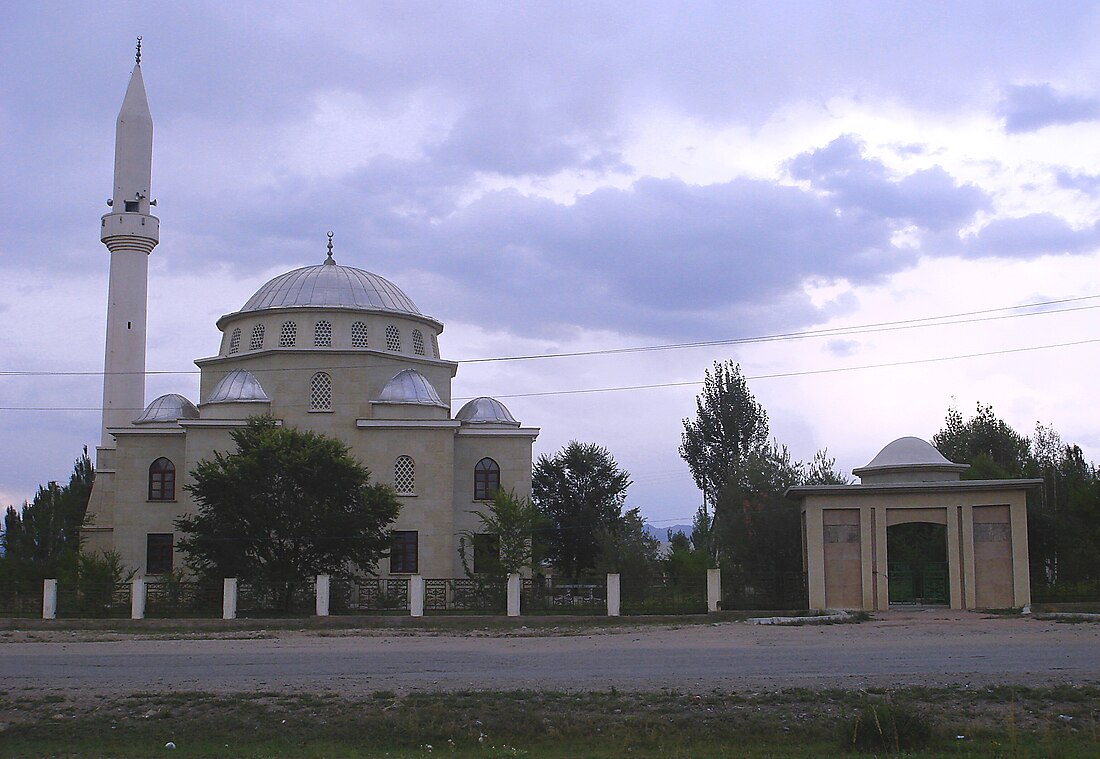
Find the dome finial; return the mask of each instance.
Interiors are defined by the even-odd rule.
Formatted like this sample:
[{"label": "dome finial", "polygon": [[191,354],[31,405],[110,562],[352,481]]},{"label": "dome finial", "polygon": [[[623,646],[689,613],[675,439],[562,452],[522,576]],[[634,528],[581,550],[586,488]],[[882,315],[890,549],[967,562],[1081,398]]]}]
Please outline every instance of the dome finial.
[{"label": "dome finial", "polygon": [[136,64],[140,66],[141,58],[141,48],[142,36],[138,34],[137,38],[136,51]]},{"label": "dome finial", "polygon": [[327,265],[335,265],[335,261],[333,257],[333,241],[334,233],[331,231],[327,232],[328,242],[327,246],[328,252],[327,257],[324,263]]}]

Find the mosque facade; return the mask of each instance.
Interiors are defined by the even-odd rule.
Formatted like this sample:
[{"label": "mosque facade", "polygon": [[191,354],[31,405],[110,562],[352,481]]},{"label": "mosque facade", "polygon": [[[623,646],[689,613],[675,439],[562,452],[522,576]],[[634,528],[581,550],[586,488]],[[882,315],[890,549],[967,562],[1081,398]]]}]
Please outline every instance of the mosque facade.
[{"label": "mosque facade", "polygon": [[185,557],[177,554],[175,521],[196,508],[186,488],[197,462],[236,449],[230,435],[253,415],[267,414],[289,427],[311,430],[342,440],[376,480],[393,486],[401,503],[391,553],[376,569],[380,576],[460,577],[459,534],[478,530],[476,515],[498,486],[524,497],[530,494],[532,447],[539,429],[522,426],[502,403],[486,396],[468,401],[452,418],[452,384],[459,365],[440,356],[441,321],[424,314],[399,287],[379,275],[335,262],[332,235],[319,263],[278,275],[216,324],[223,336],[216,355],[195,360],[201,374],[198,404],[179,394],[164,395],[144,404],[148,259],[159,240],[159,220],[151,214],[152,122],[142,77],[139,52],[116,127],[115,189],[102,223],[101,238],[111,255],[107,316],[102,441],[97,450],[97,474],[84,533],[86,550],[113,550],[141,577],[183,569]]}]

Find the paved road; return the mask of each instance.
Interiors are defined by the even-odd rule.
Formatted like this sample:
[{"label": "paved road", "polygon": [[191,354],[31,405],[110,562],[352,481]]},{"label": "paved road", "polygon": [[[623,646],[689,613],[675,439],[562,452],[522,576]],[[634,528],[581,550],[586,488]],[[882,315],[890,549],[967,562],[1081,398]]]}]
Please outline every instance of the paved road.
[{"label": "paved road", "polygon": [[426,635],[278,633],[276,638],[183,640],[135,639],[81,642],[77,637],[45,642],[5,642],[0,657],[0,687],[13,691],[26,688],[101,693],[184,690],[225,692],[285,690],[354,693],[387,690],[524,689],[595,689],[708,691],[715,689],[770,689],[786,687],[848,688],[910,684],[983,684],[1100,683],[1100,624],[1068,624],[1020,618],[985,618],[976,614],[936,611],[885,615],[879,620],[858,625],[766,627],[729,623],[678,628],[638,628],[583,636],[487,637],[472,635]]}]

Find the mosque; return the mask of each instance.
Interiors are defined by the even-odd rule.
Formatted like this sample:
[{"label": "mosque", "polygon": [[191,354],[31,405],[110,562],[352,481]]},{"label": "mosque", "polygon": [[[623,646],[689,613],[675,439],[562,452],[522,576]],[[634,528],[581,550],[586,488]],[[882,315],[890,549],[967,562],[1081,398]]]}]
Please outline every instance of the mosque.
[{"label": "mosque", "polygon": [[377,481],[393,485],[402,506],[394,531],[391,555],[376,568],[380,576],[460,577],[459,535],[479,526],[474,514],[499,486],[525,497],[530,494],[532,446],[540,430],[522,426],[502,403],[486,396],[469,401],[451,418],[451,385],[459,365],[440,357],[441,322],[422,313],[401,289],[382,276],[336,262],[331,234],[322,261],[275,277],[216,324],[223,335],[216,355],[195,360],[201,374],[198,404],[178,394],[164,395],[145,405],[148,258],[159,241],[159,219],[151,214],[152,121],[142,75],[139,51],[117,122],[113,196],[101,223],[101,240],[110,252],[101,445],[96,449],[97,473],[84,534],[86,550],[114,550],[141,577],[182,569],[184,557],[176,553],[175,520],[195,509],[186,485],[197,462],[235,449],[230,433],[253,415],[269,414],[286,425],[340,438]]}]

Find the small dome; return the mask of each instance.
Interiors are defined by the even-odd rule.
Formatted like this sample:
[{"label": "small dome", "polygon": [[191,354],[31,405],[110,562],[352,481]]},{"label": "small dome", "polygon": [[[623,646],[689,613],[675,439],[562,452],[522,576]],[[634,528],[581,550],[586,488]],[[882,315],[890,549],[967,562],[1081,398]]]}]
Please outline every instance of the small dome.
[{"label": "small dome", "polygon": [[412,404],[438,406],[446,408],[446,404],[442,402],[438,393],[429,380],[417,371],[412,369],[405,369],[397,374],[386,384],[378,398],[372,402],[376,403],[399,404]]},{"label": "small dome", "polygon": [[416,305],[400,288],[381,276],[360,269],[333,264],[329,258],[329,263],[296,269],[276,277],[265,284],[244,304],[239,313],[253,312],[270,309],[304,307],[360,309],[422,315]]},{"label": "small dome", "polygon": [[181,419],[199,419],[199,412],[196,406],[188,399],[181,395],[172,393],[160,396],[154,400],[145,408],[144,412],[138,419],[134,420],[134,424],[174,423]]},{"label": "small dome", "polygon": [[498,424],[518,427],[519,425],[505,405],[496,399],[489,397],[479,397],[467,402],[456,415],[456,419],[464,423],[473,424]]},{"label": "small dome", "polygon": [[859,476],[864,483],[917,480],[921,481],[958,479],[960,473],[970,467],[966,464],[957,464],[948,460],[931,444],[919,438],[909,436],[897,439],[886,446],[864,467],[853,469],[853,474]]},{"label": "small dome", "polygon": [[235,369],[228,373],[218,382],[206,403],[229,403],[242,402],[249,403],[270,402],[270,399],[255,376],[249,371],[241,369]]}]

